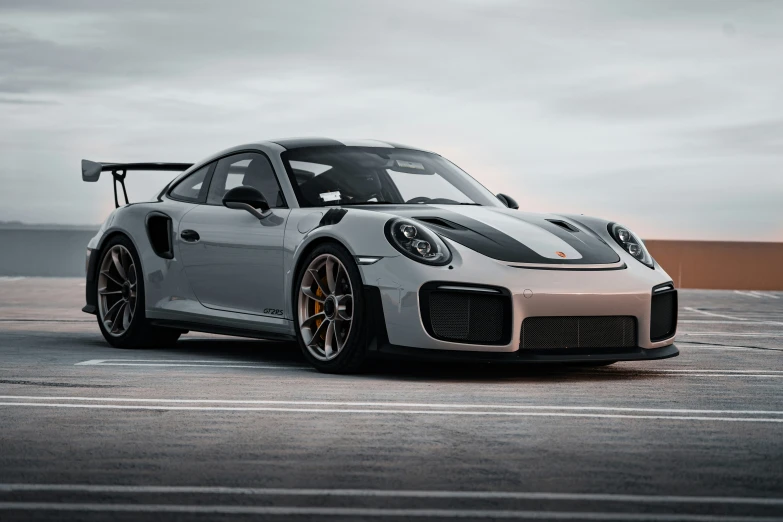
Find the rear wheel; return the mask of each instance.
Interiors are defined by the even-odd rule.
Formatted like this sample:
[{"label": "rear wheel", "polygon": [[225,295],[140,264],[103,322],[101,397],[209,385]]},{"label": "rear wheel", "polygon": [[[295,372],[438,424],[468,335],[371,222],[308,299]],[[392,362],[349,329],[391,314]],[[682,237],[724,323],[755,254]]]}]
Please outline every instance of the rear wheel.
[{"label": "rear wheel", "polygon": [[364,362],[366,353],[367,326],[364,320],[364,300],[361,276],[349,252],[343,247],[335,243],[326,243],[315,248],[301,264],[295,282],[295,307],[298,341],[304,355],[312,365],[320,371],[328,373],[349,373],[358,371]]},{"label": "rear wheel", "polygon": [[102,334],[109,344],[118,348],[141,348],[157,346],[167,346],[175,343],[180,335],[181,331],[154,326],[145,318],[144,303],[144,285],[139,257],[131,241],[126,236],[117,236],[109,240],[103,250],[97,280],[98,323]]}]

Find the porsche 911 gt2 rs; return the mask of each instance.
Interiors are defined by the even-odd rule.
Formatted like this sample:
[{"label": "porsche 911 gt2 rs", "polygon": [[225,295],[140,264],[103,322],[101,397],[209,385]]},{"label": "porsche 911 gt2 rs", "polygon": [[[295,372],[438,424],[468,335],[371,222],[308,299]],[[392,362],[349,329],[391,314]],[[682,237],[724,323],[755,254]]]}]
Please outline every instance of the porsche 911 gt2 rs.
[{"label": "porsche 911 gt2 rs", "polygon": [[[184,331],[196,331],[281,340],[296,340],[308,362],[323,372],[355,372],[369,357],[389,354],[505,362],[570,362],[600,365],[623,360],[648,360],[676,356],[677,292],[670,277],[652,258],[637,235],[617,223],[581,215],[524,213],[510,196],[492,193],[441,155],[405,146],[371,140],[349,141],[305,138],[252,143],[225,150],[195,164],[82,162],[83,181],[97,181],[103,171],[112,173],[116,208],[87,247],[86,312],[96,315],[101,333],[112,346],[127,348],[173,345]],[[134,170],[181,171],[152,201],[129,204],[124,183],[127,173]],[[125,205],[119,205],[118,186],[123,190]]]}]

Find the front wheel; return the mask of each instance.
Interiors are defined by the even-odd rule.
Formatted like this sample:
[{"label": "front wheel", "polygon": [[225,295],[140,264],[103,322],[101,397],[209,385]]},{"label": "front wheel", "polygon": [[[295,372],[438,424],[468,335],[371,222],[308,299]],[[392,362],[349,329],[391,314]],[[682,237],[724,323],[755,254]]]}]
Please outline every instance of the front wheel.
[{"label": "front wheel", "polygon": [[363,288],[360,273],[349,252],[343,247],[335,243],[326,243],[315,248],[301,263],[295,282],[295,308],[298,342],[305,357],[318,370],[327,373],[350,373],[358,371],[363,364],[366,356],[367,325],[365,321]]},{"label": "front wheel", "polygon": [[131,241],[123,236],[116,236],[109,241],[103,250],[97,280],[98,321],[101,332],[108,343],[117,348],[140,348],[158,346],[167,346],[175,343],[180,335],[181,331],[154,326],[146,319],[144,309],[144,285],[139,258]]}]

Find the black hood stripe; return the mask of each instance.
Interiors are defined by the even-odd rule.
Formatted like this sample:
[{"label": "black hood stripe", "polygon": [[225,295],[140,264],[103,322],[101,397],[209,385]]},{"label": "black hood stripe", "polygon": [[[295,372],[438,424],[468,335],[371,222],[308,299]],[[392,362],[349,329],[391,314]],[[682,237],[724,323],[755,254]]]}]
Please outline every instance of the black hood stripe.
[{"label": "black hood stripe", "polygon": [[618,263],[620,259],[616,252],[596,234],[583,225],[575,226],[578,231],[569,231],[543,218],[519,216],[526,222],[537,226],[556,236],[580,253],[581,259],[555,259],[542,256],[524,244],[495,228],[487,224],[456,212],[424,205],[385,205],[360,207],[365,210],[379,211],[423,222],[437,233],[484,255],[504,262],[538,264],[567,265],[594,265]]}]

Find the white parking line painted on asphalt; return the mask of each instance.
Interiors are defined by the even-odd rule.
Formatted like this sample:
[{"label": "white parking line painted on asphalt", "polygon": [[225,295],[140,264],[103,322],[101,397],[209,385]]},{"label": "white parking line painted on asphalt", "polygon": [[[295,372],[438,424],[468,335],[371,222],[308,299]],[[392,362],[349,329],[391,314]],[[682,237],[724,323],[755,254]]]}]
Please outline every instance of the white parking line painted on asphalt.
[{"label": "white parking line painted on asphalt", "polygon": [[717,377],[724,378],[748,378],[757,379],[755,378],[770,379],[783,378],[783,375],[769,374],[723,374],[701,373],[693,373],[686,376],[691,377],[706,377],[713,378]]},{"label": "white parking line painted on asphalt", "polygon": [[[711,321],[707,319],[680,319],[676,321],[679,324],[687,323],[694,324],[729,324],[737,326],[747,326],[763,324],[773,324],[777,325],[779,323],[770,323],[753,319],[736,319],[732,321]],[[783,325],[783,323],[779,324]]]},{"label": "white parking line painted on asphalt", "polygon": [[661,420],[730,422],[745,423],[749,422],[772,423],[783,423],[783,418],[742,416],[738,417],[663,415],[614,414],[606,413],[582,413],[555,411],[550,412],[530,411],[503,411],[493,410],[489,411],[443,410],[376,409],[340,408],[268,407],[208,406],[176,406],[160,404],[156,405],[81,404],[32,402],[0,402],[0,406],[60,408],[67,409],[132,410],[199,412],[261,412],[306,413],[393,415],[432,415],[523,417],[561,417],[584,418]]},{"label": "white parking line painted on asphalt", "polygon": [[377,517],[437,518],[475,518],[534,520],[600,520],[645,522],[768,522],[779,521],[780,517],[770,517],[685,514],[596,512],[590,511],[554,511],[446,509],[406,508],[324,507],[200,505],[150,504],[67,503],[48,502],[0,502],[0,510],[95,512],[154,513],[171,513],[237,515],[354,517],[372,518]]},{"label": "white parking line painted on asphalt", "polygon": [[743,333],[725,332],[677,332],[677,335],[702,336],[710,336],[743,337],[779,337],[783,336],[783,331],[778,332],[755,332],[751,333],[747,332]]},{"label": "white parking line painted on asphalt", "polygon": [[41,484],[9,483],[0,485],[0,493],[23,492],[62,492],[100,494],[112,493],[127,494],[174,494],[254,496],[306,496],[392,498],[455,499],[498,499],[521,500],[570,501],[588,501],[655,504],[663,503],[680,504],[729,504],[771,506],[783,506],[783,498],[755,497],[617,494],[498,491],[407,490],[355,489],[342,488],[328,489],[304,488],[267,488],[212,486],[169,486],[123,485],[63,484]]},{"label": "white parking line painted on asphalt", "polygon": [[29,318],[0,318],[0,322],[13,322],[36,323],[92,323],[96,321],[93,319],[51,319]]},{"label": "white parking line painted on asphalt", "polygon": [[228,361],[212,360],[200,361],[178,360],[148,360],[140,359],[136,360],[130,359],[103,360],[97,359],[75,363],[75,365],[86,366],[134,366],[157,367],[191,367],[214,368],[240,368],[273,369],[287,370],[298,369],[307,369],[307,366],[290,366],[246,364]]},{"label": "white parking line painted on asphalt", "polygon": [[717,410],[674,408],[650,408],[599,406],[530,405],[508,404],[450,403],[427,403],[376,401],[346,401],[324,400],[316,401],[290,400],[216,399],[178,399],[156,398],[100,397],[68,396],[38,396],[0,395],[0,400],[48,400],[110,402],[161,403],[190,404],[242,404],[311,406],[316,405],[339,406],[349,406],[439,408],[469,409],[474,408],[522,410],[562,410],[585,411],[639,412],[658,413],[711,414],[774,415],[783,415],[783,411],[775,410]]},{"label": "white parking line painted on asphalt", "polygon": [[766,370],[762,369],[754,370],[728,370],[706,369],[652,369],[648,370],[642,370],[645,371],[672,373],[703,373],[726,374],[783,374],[783,371],[777,370]]},{"label": "white parking line painted on asphalt", "polygon": [[734,293],[737,294],[757,298],[764,298],[779,299],[779,296],[769,293],[765,293],[757,291],[743,291],[735,290]]},{"label": "white parking line painted on asphalt", "polygon": [[0,282],[12,282],[22,280],[26,278],[22,276],[21,276],[0,276]]},{"label": "white parking line painted on asphalt", "polygon": [[748,292],[744,292],[737,290],[735,290],[734,293],[740,295],[748,296],[759,299],[763,297],[764,296],[756,295],[753,293]]},{"label": "white parking line painted on asphalt", "polygon": [[523,410],[554,410],[601,411],[702,414],[782,415],[783,411],[773,410],[715,410],[676,408],[650,408],[599,406],[530,405],[508,404],[450,403],[427,403],[376,401],[346,401],[324,400],[316,401],[290,400],[216,399],[179,399],[157,398],[101,397],[67,396],[40,396],[0,395],[0,400],[48,400],[110,402],[162,403],[189,404],[241,404],[284,405],[309,406],[316,405],[341,406],[404,407],[427,408],[447,408],[466,409],[477,408]]},{"label": "white parking line painted on asphalt", "polygon": [[749,293],[760,296],[766,298],[778,299],[781,297],[771,293],[765,292],[754,291],[750,291]]},{"label": "white parking line painted on asphalt", "polygon": [[[244,364],[240,362],[225,364],[215,364],[211,362],[201,361],[168,363],[136,362],[109,362],[112,360],[90,360],[74,364],[84,366],[122,366],[145,367],[180,367],[203,368],[245,368],[291,370],[301,370],[310,368],[306,366],[287,366]],[[772,371],[763,369],[755,370],[682,370],[648,369],[640,369],[639,373],[672,373],[693,374],[690,376],[703,376],[708,373],[716,372],[716,376],[725,377],[753,377],[772,378],[783,377],[783,371]],[[605,372],[605,370],[597,369],[593,370],[583,370],[584,373],[595,372]]]},{"label": "white parking line painted on asphalt", "polygon": [[678,347],[684,347],[690,350],[699,349],[717,351],[745,351],[761,353],[765,351],[783,351],[783,348],[779,349],[769,348],[762,348],[764,349],[750,347],[734,346],[720,345],[698,344],[689,343],[684,341],[676,343]]},{"label": "white parking line painted on asphalt", "polygon": [[[750,319],[733,316],[722,314],[718,314],[711,312],[706,311],[691,307],[684,307],[684,309],[689,311],[698,313],[702,315],[721,318],[734,320],[739,321],[750,321]],[[758,321],[764,324],[783,325],[783,322],[767,321]]]},{"label": "white parking line painted on asphalt", "polygon": [[684,307],[684,309],[702,315],[714,317],[717,317],[739,321],[744,321],[747,319],[722,314],[718,314],[710,312],[704,311],[691,307]]}]

